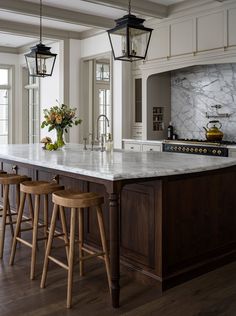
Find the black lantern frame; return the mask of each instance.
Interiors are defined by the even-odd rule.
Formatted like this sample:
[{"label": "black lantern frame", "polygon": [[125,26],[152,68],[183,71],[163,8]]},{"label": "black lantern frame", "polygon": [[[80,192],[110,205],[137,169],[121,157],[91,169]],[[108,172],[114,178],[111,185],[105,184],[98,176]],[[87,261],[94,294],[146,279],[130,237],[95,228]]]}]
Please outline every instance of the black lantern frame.
[{"label": "black lantern frame", "polygon": [[[130,0],[129,1],[129,13],[123,17],[116,20],[116,25],[113,29],[107,30],[112,50],[113,56],[115,60],[128,61],[130,62],[140,60],[144,60],[146,57],[153,29],[145,27],[143,24],[145,21],[144,19],[138,18],[130,13],[131,11]],[[146,46],[141,54],[136,52],[138,51],[132,47],[134,47],[135,39],[139,36],[145,35],[147,39],[145,44]],[[122,46],[124,46],[120,51],[116,48],[117,44],[113,42],[113,35],[121,36],[123,40]],[[140,45],[144,45],[141,42]]]},{"label": "black lantern frame", "polygon": [[45,77],[50,76],[52,75],[56,59],[57,54],[51,53],[50,49],[52,47],[48,47],[43,44],[42,43],[42,0],[40,0],[40,43],[35,46],[31,47],[31,49],[30,53],[26,54],[25,55],[27,65],[29,73],[30,76],[37,77]]}]

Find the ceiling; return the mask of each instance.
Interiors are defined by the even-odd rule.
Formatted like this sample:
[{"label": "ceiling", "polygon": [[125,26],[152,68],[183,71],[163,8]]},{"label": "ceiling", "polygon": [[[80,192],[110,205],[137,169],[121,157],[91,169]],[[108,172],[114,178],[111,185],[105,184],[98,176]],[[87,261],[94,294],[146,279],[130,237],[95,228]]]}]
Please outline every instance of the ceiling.
[{"label": "ceiling", "polygon": [[[95,31],[107,29],[114,26],[114,20],[127,14],[128,0],[68,0],[64,1],[60,0],[43,0],[43,38],[55,39],[64,37],[77,38],[83,38],[95,30]],[[18,48],[33,42],[38,41],[39,27],[39,0],[0,0],[0,46]],[[132,13],[146,17],[164,18],[168,16],[168,7],[184,1],[185,0],[131,0]]]}]

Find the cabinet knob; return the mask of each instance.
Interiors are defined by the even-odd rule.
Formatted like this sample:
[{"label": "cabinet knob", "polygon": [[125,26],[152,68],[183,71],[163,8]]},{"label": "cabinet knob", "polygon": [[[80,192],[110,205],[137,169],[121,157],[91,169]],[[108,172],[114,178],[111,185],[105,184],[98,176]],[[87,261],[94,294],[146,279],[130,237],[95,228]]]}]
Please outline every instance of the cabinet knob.
[{"label": "cabinet knob", "polygon": [[56,183],[58,184],[59,182],[59,175],[55,175],[52,179],[51,182]]}]

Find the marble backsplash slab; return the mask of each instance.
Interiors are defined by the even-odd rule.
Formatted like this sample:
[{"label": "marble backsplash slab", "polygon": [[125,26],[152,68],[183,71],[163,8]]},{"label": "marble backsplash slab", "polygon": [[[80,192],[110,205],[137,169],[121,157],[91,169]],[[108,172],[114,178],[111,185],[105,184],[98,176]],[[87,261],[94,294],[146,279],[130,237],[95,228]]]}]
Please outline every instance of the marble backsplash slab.
[{"label": "marble backsplash slab", "polygon": [[[173,71],[171,75],[171,102],[172,106],[171,111],[171,118],[175,131],[178,135],[179,138],[184,138],[205,139],[205,132],[203,128],[210,120],[218,120],[223,124],[221,129],[224,134],[224,140],[236,141],[236,64],[218,64],[216,65],[211,65],[195,66]],[[210,115],[216,115],[216,109],[211,107],[218,104],[223,107],[217,111],[220,113],[229,113],[231,117],[225,118],[213,118],[208,119],[206,116],[206,112]]]}]

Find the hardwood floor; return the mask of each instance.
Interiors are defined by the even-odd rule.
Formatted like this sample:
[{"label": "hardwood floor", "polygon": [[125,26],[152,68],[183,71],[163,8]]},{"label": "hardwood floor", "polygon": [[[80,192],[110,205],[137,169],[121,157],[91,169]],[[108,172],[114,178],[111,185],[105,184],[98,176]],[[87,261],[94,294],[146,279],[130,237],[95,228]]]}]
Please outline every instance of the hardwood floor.
[{"label": "hardwood floor", "polygon": [[[43,245],[39,246],[38,261],[36,271],[36,280],[32,281],[29,279],[30,267],[30,249],[22,245],[17,250],[15,263],[12,267],[8,265],[10,242],[9,234],[7,234],[7,243],[4,258],[0,263],[0,316],[18,316],[25,315],[30,316],[59,315],[101,316],[112,315],[140,316],[144,315],[167,316],[236,316],[236,263],[232,263],[167,291],[161,296],[157,288],[141,284],[131,279],[123,273],[121,279],[121,308],[116,310],[112,309],[110,305],[109,296],[104,265],[95,259],[86,265],[85,271],[86,275],[80,278],[75,268],[73,292],[73,306],[71,310],[67,310],[65,306],[66,302],[66,271],[51,263],[47,281],[47,286],[44,290],[39,288],[42,266],[42,261]],[[60,257],[62,253],[60,249]]]}]

